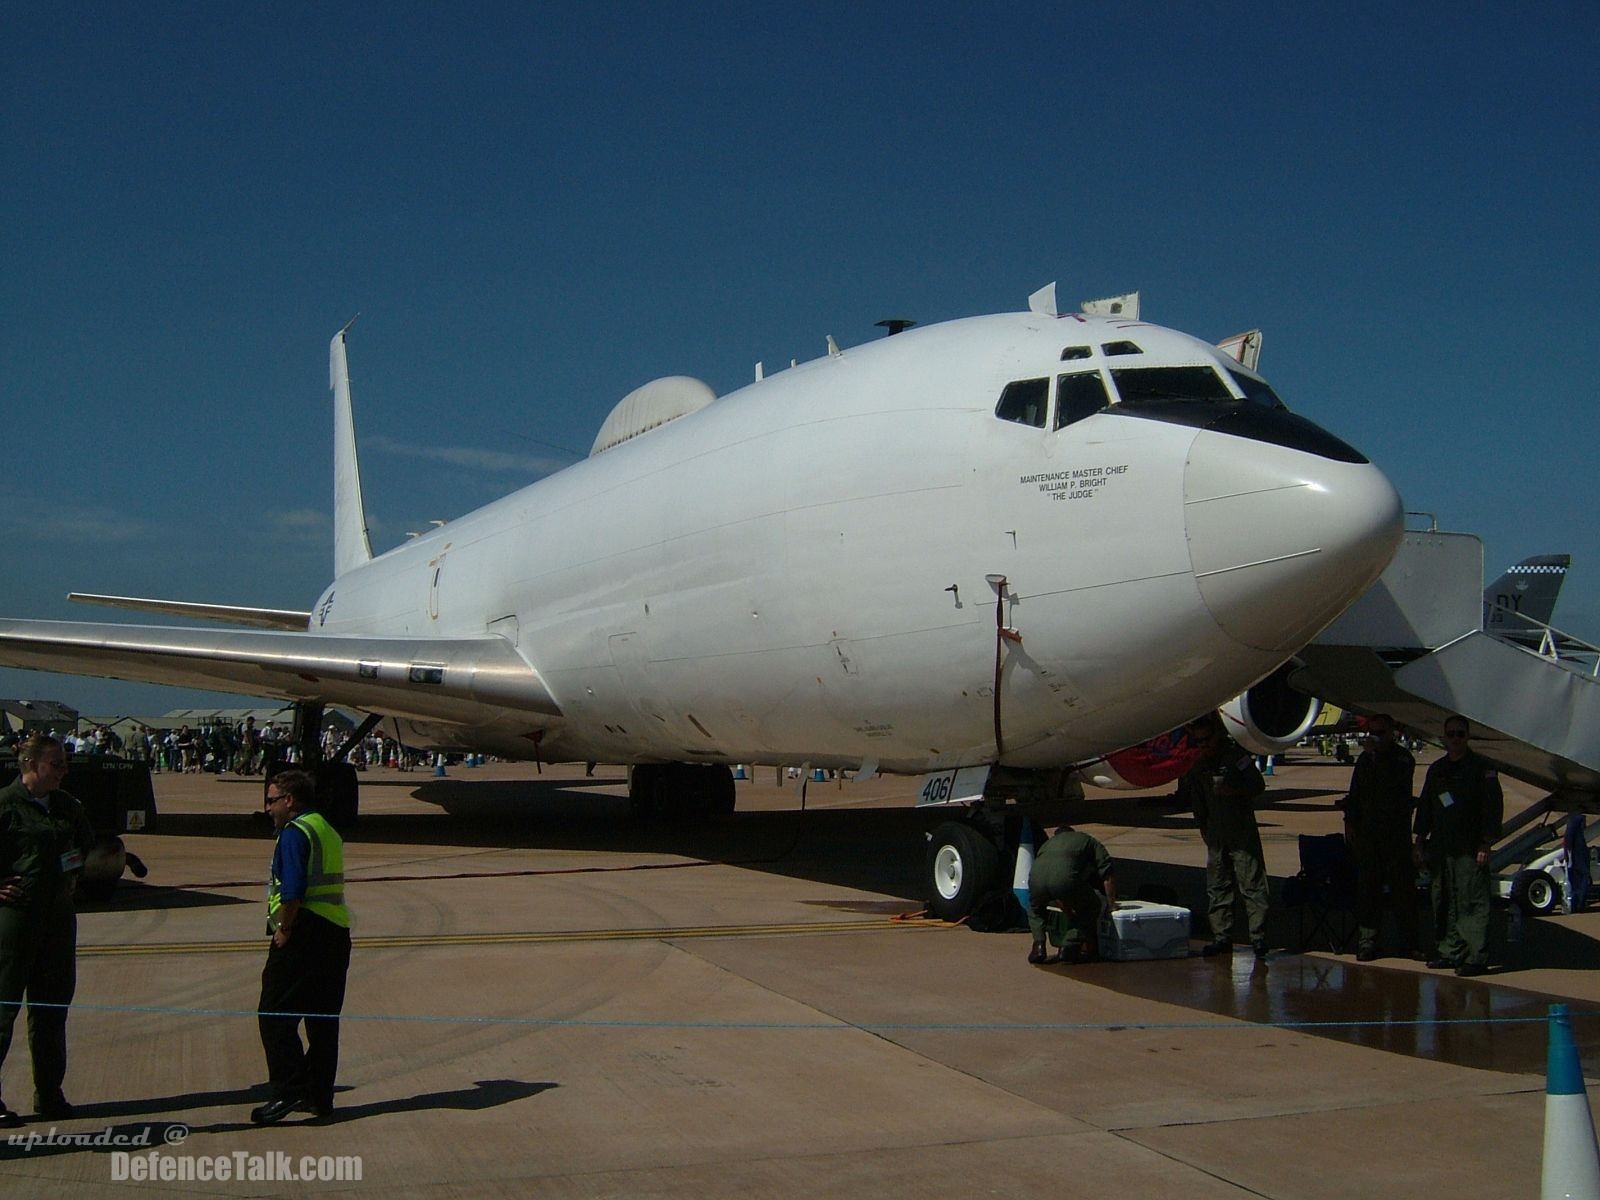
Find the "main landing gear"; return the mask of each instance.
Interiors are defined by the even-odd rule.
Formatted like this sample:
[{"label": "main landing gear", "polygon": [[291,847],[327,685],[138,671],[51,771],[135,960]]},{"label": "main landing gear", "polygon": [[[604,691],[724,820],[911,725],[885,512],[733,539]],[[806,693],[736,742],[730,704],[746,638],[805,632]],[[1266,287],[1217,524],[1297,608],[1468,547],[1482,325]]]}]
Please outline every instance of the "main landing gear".
[{"label": "main landing gear", "polygon": [[945,821],[929,835],[925,859],[924,878],[927,882],[929,912],[942,920],[958,921],[969,916],[983,899],[1003,886],[1004,832],[973,821]]},{"label": "main landing gear", "polygon": [[679,820],[704,818],[734,813],[736,803],[735,785],[731,769],[724,765],[672,763],[668,764],[644,764],[631,768],[629,780],[629,801],[635,815],[645,819]]},{"label": "main landing gear", "polygon": [[[927,837],[923,877],[930,914],[952,923],[971,917],[982,908],[987,912],[992,903],[1009,910],[1014,904],[1013,885],[1025,888],[1032,854],[1043,830],[1066,820],[1069,805],[1082,800],[1082,789],[1070,772],[997,769],[988,778],[982,800],[962,806],[946,806],[952,818],[939,823]],[[1027,843],[1026,860],[1019,867],[1019,850]]]},{"label": "main landing gear", "polygon": [[324,706],[320,701],[306,700],[294,702],[293,741],[299,751],[297,764],[271,758],[264,770],[263,793],[278,771],[294,767],[310,772],[315,778],[319,812],[342,834],[348,835],[356,824],[359,807],[359,788],[355,767],[344,760],[344,755],[364,738],[382,720],[381,716],[374,714],[355,730],[329,761],[324,760],[321,737]]}]

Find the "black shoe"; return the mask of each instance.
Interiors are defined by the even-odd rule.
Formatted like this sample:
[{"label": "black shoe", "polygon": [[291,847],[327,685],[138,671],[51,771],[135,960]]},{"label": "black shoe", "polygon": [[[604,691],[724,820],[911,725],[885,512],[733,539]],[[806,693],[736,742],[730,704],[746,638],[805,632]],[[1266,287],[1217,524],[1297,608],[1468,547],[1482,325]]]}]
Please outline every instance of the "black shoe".
[{"label": "black shoe", "polygon": [[278,1098],[252,1109],[250,1116],[252,1123],[259,1125],[273,1124],[294,1112],[301,1110],[303,1102],[296,1098]]},{"label": "black shoe", "polygon": [[1255,957],[1259,960],[1265,960],[1269,952],[1267,942],[1263,939],[1257,939],[1252,943],[1252,947]]},{"label": "black shoe", "polygon": [[1031,964],[1040,964],[1045,963],[1047,957],[1045,943],[1041,941],[1037,941],[1032,944],[1027,961]]},{"label": "black shoe", "polygon": [[1233,950],[1233,944],[1230,938],[1217,938],[1203,946],[1200,951],[1201,955],[1209,957],[1224,954],[1231,954]]},{"label": "black shoe", "polygon": [[1369,945],[1360,947],[1356,955],[1356,961],[1363,963],[1375,961],[1379,956],[1377,948]]},{"label": "black shoe", "polygon": [[1454,974],[1459,977],[1472,977],[1484,975],[1489,971],[1488,964],[1480,963],[1463,963],[1455,968]]},{"label": "black shoe", "polygon": [[35,1107],[37,1115],[43,1119],[53,1121],[70,1120],[76,1116],[76,1109],[62,1096],[58,1095],[54,1098],[36,1103]]},{"label": "black shoe", "polygon": [[1455,968],[1458,964],[1453,960],[1441,957],[1427,960],[1426,964],[1426,968],[1439,970]]},{"label": "black shoe", "polygon": [[0,1128],[20,1128],[26,1123],[19,1114],[5,1106],[3,1102],[0,1102]]}]

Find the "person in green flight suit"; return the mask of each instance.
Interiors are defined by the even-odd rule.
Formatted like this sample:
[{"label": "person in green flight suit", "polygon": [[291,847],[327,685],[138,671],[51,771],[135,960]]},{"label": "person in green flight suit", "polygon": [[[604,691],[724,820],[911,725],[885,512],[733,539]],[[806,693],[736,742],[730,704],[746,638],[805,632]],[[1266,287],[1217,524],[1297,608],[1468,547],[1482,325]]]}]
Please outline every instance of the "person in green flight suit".
[{"label": "person in green flight suit", "polygon": [[1445,756],[1431,764],[1426,774],[1415,819],[1416,863],[1427,866],[1432,878],[1432,899],[1437,947],[1427,965],[1434,970],[1453,967],[1458,976],[1482,975],[1488,968],[1488,929],[1491,888],[1488,862],[1491,849],[1501,835],[1504,801],[1496,767],[1469,747],[1469,725],[1465,717],[1453,713],[1444,722]]},{"label": "person in green flight suit", "polygon": [[1350,789],[1341,804],[1345,817],[1345,835],[1355,863],[1357,890],[1358,961],[1372,961],[1379,956],[1380,927],[1386,898],[1393,912],[1404,955],[1418,951],[1416,871],[1412,856],[1411,833],[1415,803],[1413,792],[1415,758],[1396,741],[1393,718],[1379,712],[1368,719],[1367,730],[1371,740],[1353,767]]},{"label": "person in green flight suit", "polygon": [[1190,723],[1187,729],[1189,739],[1202,753],[1178,783],[1178,804],[1193,811],[1207,849],[1207,898],[1213,939],[1201,949],[1204,955],[1232,953],[1235,897],[1243,894],[1251,944],[1258,959],[1268,954],[1266,935],[1269,895],[1263,852],[1254,810],[1254,799],[1265,791],[1265,782],[1251,755],[1225,734],[1217,717],[1213,714]]},{"label": "person in green flight suit", "polygon": [[1028,961],[1035,964],[1046,962],[1045,938],[1051,923],[1048,908],[1054,902],[1062,911],[1050,934],[1059,951],[1054,961],[1067,963],[1091,961],[1097,954],[1097,925],[1100,913],[1099,893],[1103,893],[1110,904],[1115,905],[1116,891],[1111,858],[1103,844],[1092,836],[1064,825],[1044,843],[1034,860],[1029,877],[1029,923],[1033,938]]},{"label": "person in green flight suit", "polygon": [[[64,1120],[75,1115],[62,1090],[67,1061],[65,1024],[75,989],[76,918],[73,892],[94,835],[81,803],[58,787],[67,773],[67,758],[58,739],[35,733],[18,746],[19,778],[0,792],[0,1065],[10,1049],[16,1017],[26,994],[28,1038],[35,1084],[34,1109],[43,1120]],[[0,1127],[15,1128],[23,1119],[0,1100]]]}]

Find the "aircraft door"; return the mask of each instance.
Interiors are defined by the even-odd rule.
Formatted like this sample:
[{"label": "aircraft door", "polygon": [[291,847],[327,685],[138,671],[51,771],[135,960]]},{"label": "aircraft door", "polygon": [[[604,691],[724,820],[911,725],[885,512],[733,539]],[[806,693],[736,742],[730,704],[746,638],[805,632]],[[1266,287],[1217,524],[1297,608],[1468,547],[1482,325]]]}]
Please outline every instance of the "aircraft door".
[{"label": "aircraft door", "polygon": [[430,623],[438,621],[441,609],[440,596],[442,574],[446,556],[451,546],[448,542],[437,556],[428,565],[428,592],[426,610]]}]

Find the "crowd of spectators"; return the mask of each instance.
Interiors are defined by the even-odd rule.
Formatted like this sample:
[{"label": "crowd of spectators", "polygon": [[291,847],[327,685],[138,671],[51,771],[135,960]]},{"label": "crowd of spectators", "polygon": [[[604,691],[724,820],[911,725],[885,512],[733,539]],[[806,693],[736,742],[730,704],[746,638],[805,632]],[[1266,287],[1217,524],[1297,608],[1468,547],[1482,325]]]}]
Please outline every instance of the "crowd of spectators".
[{"label": "crowd of spectators", "polygon": [[[153,773],[207,773],[249,775],[264,773],[270,763],[298,763],[300,755],[289,727],[269,720],[258,728],[252,716],[241,721],[206,723],[161,729],[139,724],[123,736],[103,723],[68,732],[47,731],[60,742],[69,756],[116,755],[147,763]],[[425,753],[407,750],[394,740],[372,732],[347,751],[344,758],[361,771],[374,764],[409,770],[432,760]],[[324,759],[331,762],[349,735],[332,725],[324,731],[322,741]],[[9,755],[22,735],[8,730],[0,734],[0,755]]]}]

